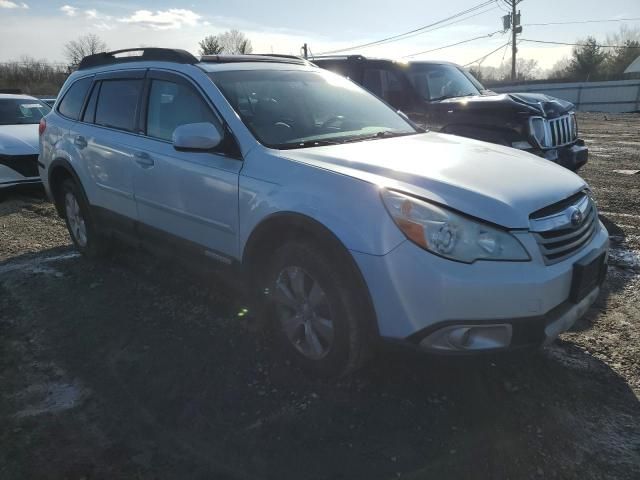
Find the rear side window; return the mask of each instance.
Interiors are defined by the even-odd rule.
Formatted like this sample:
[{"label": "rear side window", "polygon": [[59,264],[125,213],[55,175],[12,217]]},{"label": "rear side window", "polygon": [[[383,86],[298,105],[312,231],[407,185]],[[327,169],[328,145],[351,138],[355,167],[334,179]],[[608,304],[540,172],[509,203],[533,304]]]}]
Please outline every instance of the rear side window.
[{"label": "rear side window", "polygon": [[92,78],[84,78],[75,82],[69,89],[60,103],[58,110],[61,115],[74,120],[78,119],[88,90],[92,82]]},{"label": "rear side window", "polygon": [[85,122],[93,123],[95,119],[95,113],[97,104],[97,100],[100,87],[100,82],[96,82],[93,88],[86,107],[82,120]]},{"label": "rear side window", "polygon": [[175,128],[185,124],[207,122],[218,127],[218,121],[208,106],[196,91],[186,85],[166,81],[153,79],[151,85],[148,104],[147,125],[147,135],[156,138],[171,141]]},{"label": "rear side window", "polygon": [[401,80],[396,72],[386,69],[377,69],[372,68],[368,69],[365,69],[363,79],[363,86],[379,97],[389,101],[394,93],[398,93],[402,91],[403,87]]},{"label": "rear side window", "polygon": [[136,124],[139,100],[143,84],[143,79],[119,79],[115,80],[102,80],[97,103],[95,117],[95,123],[107,127],[128,131],[134,131]]}]

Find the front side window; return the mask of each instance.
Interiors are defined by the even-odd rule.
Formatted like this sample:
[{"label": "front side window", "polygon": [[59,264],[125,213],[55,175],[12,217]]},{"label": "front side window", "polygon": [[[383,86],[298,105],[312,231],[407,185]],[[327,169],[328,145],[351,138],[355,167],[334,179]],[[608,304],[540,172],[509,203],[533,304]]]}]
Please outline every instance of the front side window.
[{"label": "front side window", "polygon": [[211,110],[197,92],[188,86],[183,84],[154,79],[151,83],[148,105],[147,118],[147,135],[153,137],[164,140],[171,141],[173,132],[178,126],[186,124],[207,122],[215,125],[219,123]]},{"label": "front side window", "polygon": [[374,96],[349,80],[327,71],[288,70],[242,70],[210,73],[211,78],[247,126],[262,144],[275,148],[302,148],[320,144],[345,142],[417,133],[416,129],[394,111]]},{"label": "front side window", "polygon": [[481,94],[478,88],[457,66],[446,64],[411,63],[407,74],[414,87],[423,98],[431,101],[459,97],[477,95]]},{"label": "front side window", "polygon": [[88,77],[87,78],[83,78],[75,82],[68,90],[60,103],[58,110],[62,115],[73,120],[77,120],[78,119],[88,90],[92,82],[92,78]]},{"label": "front side window", "polygon": [[39,123],[40,119],[48,113],[51,109],[45,104],[36,99],[22,98],[5,98],[0,100],[0,125],[33,124]]},{"label": "front side window", "polygon": [[95,116],[95,123],[107,127],[133,132],[136,126],[139,99],[143,84],[143,79],[115,79],[115,80],[102,80],[97,102]]}]

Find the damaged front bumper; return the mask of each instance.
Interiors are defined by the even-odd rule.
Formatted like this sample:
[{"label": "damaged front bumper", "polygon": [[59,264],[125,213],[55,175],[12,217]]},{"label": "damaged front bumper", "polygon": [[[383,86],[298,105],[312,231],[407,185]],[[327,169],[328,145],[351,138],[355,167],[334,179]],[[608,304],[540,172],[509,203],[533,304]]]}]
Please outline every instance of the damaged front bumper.
[{"label": "damaged front bumper", "polygon": [[575,172],[576,172],[588,162],[588,148],[582,139],[578,139],[571,145],[544,151],[540,151],[540,156],[541,156]]}]

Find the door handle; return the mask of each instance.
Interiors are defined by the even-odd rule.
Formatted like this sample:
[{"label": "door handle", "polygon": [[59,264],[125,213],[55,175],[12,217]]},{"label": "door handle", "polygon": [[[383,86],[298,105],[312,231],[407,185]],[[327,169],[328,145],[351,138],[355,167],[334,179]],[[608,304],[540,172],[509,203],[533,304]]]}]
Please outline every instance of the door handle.
[{"label": "door handle", "polygon": [[88,144],[86,138],[80,135],[77,135],[74,139],[74,145],[82,149],[83,148],[87,147]]},{"label": "door handle", "polygon": [[135,152],[134,154],[134,158],[136,162],[137,163],[142,167],[144,168],[148,168],[154,166],[154,161],[147,152]]}]

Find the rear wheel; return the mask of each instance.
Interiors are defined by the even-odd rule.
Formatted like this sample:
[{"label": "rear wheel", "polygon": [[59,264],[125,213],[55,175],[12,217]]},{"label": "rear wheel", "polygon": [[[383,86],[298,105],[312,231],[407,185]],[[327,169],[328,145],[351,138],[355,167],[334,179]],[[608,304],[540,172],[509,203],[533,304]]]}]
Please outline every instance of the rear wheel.
[{"label": "rear wheel", "polygon": [[72,240],[77,249],[84,255],[91,257],[98,257],[104,255],[108,250],[108,243],[106,239],[98,233],[90,214],[90,210],[83,193],[77,183],[70,179],[63,181],[58,201],[61,202],[66,224]]},{"label": "rear wheel", "polygon": [[363,293],[354,280],[353,272],[337,262],[320,248],[310,243],[294,242],[283,245],[276,253],[268,268],[268,300],[277,340],[300,367],[324,377],[335,377],[349,373],[360,367],[369,356],[371,349],[371,337],[367,324],[366,312],[363,308]]}]

